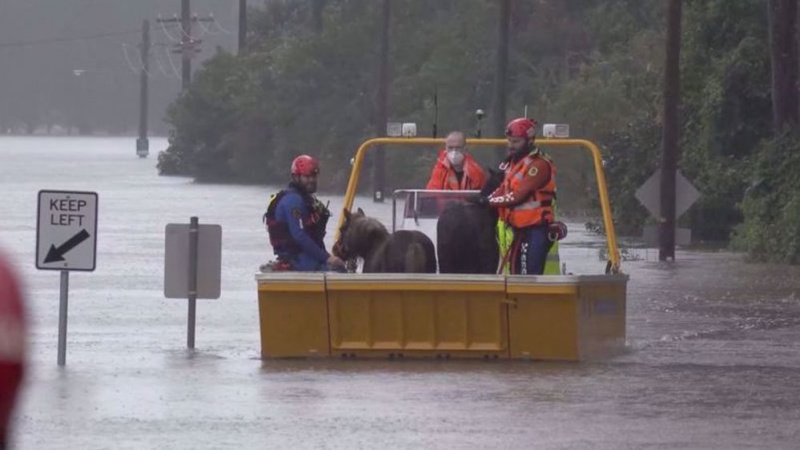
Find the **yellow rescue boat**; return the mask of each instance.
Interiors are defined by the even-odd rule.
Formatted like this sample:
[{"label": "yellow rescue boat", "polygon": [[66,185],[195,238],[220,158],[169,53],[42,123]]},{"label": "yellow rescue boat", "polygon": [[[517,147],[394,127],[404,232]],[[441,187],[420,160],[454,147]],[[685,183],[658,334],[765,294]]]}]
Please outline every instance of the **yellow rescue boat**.
[{"label": "yellow rescue boat", "polygon": [[[626,334],[626,291],[628,276],[622,273],[600,152],[593,142],[577,139],[536,139],[539,146],[577,147],[589,150],[593,159],[608,248],[607,273],[595,275],[549,275],[535,276],[501,275],[297,273],[279,272],[257,274],[262,358],[305,357],[370,358],[468,358],[552,360],[576,361],[603,358],[619,353],[624,349]],[[391,145],[392,151],[410,146],[443,145],[444,139],[422,138],[378,138],[365,141],[357,151],[344,200],[344,208],[352,208],[365,153],[378,145]],[[469,146],[503,146],[507,141],[500,139],[469,139]]]}]

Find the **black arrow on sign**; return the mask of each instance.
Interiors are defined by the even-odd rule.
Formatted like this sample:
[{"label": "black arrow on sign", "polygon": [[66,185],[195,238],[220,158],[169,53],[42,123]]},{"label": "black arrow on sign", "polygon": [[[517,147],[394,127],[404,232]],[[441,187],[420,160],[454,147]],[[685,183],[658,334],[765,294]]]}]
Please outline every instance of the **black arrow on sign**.
[{"label": "black arrow on sign", "polygon": [[90,237],[89,233],[84,229],[83,229],[60,246],[57,249],[53,243],[50,248],[44,260],[44,263],[56,262],[64,260],[64,255],[72,249]]}]

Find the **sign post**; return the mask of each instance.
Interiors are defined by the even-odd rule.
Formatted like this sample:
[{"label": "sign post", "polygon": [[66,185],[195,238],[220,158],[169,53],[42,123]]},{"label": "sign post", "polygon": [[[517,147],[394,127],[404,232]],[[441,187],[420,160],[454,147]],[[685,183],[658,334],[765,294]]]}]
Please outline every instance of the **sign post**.
[{"label": "sign post", "polygon": [[[660,188],[661,170],[656,170],[652,176],[635,192],[635,197],[648,211],[656,220],[662,221],[661,216],[660,207],[661,203],[660,194]],[[699,199],[701,195],[693,185],[682,175],[680,171],[676,171],[676,206],[675,217],[678,218],[684,213]],[[689,245],[691,242],[691,229],[676,228],[676,243],[679,245]],[[658,243],[658,226],[646,226],[644,232],[643,237],[646,242],[653,244]]]},{"label": "sign post", "polygon": [[65,366],[68,304],[69,271],[94,271],[96,264],[98,194],[94,192],[62,191],[41,190],[38,194],[37,236],[36,243],[36,268],[42,270],[60,270],[59,330],[58,335],[58,352],[57,361],[59,366]]},{"label": "sign post", "polygon": [[218,299],[221,292],[221,240],[222,230],[220,225],[199,225],[198,217],[190,217],[190,224],[167,224],[165,230],[165,250],[164,293],[166,298],[188,298],[187,347],[192,350],[195,346],[196,302],[197,298],[206,299]]}]

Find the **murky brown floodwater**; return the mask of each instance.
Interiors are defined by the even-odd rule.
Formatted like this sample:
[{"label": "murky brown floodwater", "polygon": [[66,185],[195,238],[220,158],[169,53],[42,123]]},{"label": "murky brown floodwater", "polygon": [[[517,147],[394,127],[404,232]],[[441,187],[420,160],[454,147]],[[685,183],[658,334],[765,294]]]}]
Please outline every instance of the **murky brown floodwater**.
[{"label": "murky brown floodwater", "polygon": [[[799,448],[800,424],[800,268],[745,264],[733,253],[679,252],[677,264],[630,260],[622,266],[630,276],[628,310],[628,352],[610,361],[577,364],[437,361],[260,361],[254,272],[268,252],[261,222],[267,192],[259,187],[196,185],[185,179],[157,177],[154,158],[137,160],[132,139],[0,138],[0,246],[14,258],[25,277],[33,326],[30,350],[31,371],[17,420],[14,441],[19,449],[264,448],[716,448]],[[42,189],[97,191],[100,207],[97,271],[70,275],[69,339],[66,369],[56,368],[59,273],[34,269],[37,190]],[[223,227],[223,294],[220,300],[199,300],[196,352],[185,351],[186,301],[163,299],[164,225],[176,222],[185,223],[192,214]],[[561,253],[573,273],[600,273],[604,266],[597,256],[600,243],[574,223]],[[362,199],[366,212],[390,219],[388,205],[376,206]],[[329,197],[337,211],[342,199]]]}]

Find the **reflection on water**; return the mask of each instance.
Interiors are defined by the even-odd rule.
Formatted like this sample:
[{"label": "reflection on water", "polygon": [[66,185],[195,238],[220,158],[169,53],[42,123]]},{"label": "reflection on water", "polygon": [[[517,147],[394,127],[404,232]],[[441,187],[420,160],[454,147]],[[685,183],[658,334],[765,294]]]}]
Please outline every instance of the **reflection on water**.
[{"label": "reflection on water", "polygon": [[[628,351],[614,360],[579,364],[466,361],[260,361],[254,271],[270,254],[261,218],[271,189],[251,186],[198,185],[186,179],[157,177],[154,158],[137,159],[133,139],[75,138],[1,138],[0,245],[17,263],[25,278],[33,325],[30,353],[32,368],[16,431],[17,448],[317,448],[321,447],[462,448],[797,448],[800,404],[800,269],[791,267],[744,264],[739,256],[724,252],[678,251],[677,263],[660,263],[648,258],[623,263],[623,270],[631,276],[628,292]],[[67,368],[56,369],[58,273],[34,270],[36,196],[39,189],[96,191],[100,197],[97,271],[70,275],[70,308]],[[185,351],[186,301],[163,299],[164,226],[168,223],[186,223],[192,215],[223,227],[222,298],[198,302],[197,351]],[[577,223],[571,223],[569,236],[562,246],[562,256],[572,273],[601,273],[605,265],[599,255],[604,244]],[[391,219],[390,203],[379,205],[360,197],[356,204],[387,222]],[[341,210],[341,196],[322,195],[334,211]],[[153,148],[165,147],[165,141],[152,140]]]}]

